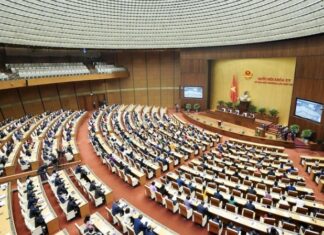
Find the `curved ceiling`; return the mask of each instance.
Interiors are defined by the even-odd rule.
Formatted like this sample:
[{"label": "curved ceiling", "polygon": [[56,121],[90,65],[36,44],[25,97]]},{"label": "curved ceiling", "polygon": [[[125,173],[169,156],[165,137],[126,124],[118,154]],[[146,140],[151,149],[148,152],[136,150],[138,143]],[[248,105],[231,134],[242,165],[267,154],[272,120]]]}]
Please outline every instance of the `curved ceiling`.
[{"label": "curved ceiling", "polygon": [[318,0],[182,0],[32,0],[0,0],[0,43],[36,46],[55,47],[80,48],[131,49],[205,47],[244,44],[272,41],[307,36],[324,32],[324,0]]}]

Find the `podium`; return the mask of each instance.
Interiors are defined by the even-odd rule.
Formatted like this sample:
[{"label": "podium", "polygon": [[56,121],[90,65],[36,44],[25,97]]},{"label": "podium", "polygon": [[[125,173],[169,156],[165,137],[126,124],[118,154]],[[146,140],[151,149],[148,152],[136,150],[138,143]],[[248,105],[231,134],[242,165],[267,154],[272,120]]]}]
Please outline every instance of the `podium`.
[{"label": "podium", "polygon": [[265,136],[266,131],[265,128],[261,127],[256,127],[255,131],[255,135],[261,137],[265,137],[266,135]]},{"label": "podium", "polygon": [[250,105],[250,101],[240,101],[239,106],[240,113],[247,112],[248,112],[249,107]]}]

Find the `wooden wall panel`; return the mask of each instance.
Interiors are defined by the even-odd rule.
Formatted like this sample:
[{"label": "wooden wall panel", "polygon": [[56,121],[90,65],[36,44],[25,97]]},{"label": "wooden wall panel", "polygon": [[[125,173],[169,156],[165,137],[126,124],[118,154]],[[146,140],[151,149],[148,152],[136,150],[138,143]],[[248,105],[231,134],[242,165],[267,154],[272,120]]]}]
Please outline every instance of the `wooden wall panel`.
[{"label": "wooden wall panel", "polygon": [[21,102],[19,98],[18,90],[16,89],[10,89],[8,90],[1,90],[0,93],[0,106],[3,114],[5,118],[10,118],[10,117],[14,118],[18,118],[26,114],[25,113],[25,112]]},{"label": "wooden wall panel", "polygon": [[161,73],[160,54],[159,52],[149,52],[151,53],[146,53],[147,69],[147,76],[148,96],[148,104],[150,105],[154,105],[159,106],[161,103],[161,81],[160,77]]},{"label": "wooden wall panel", "polygon": [[135,102],[134,91],[133,89],[129,91],[122,91],[121,94],[121,102],[124,104],[134,104]]},{"label": "wooden wall panel", "polygon": [[79,109],[77,101],[75,97],[70,97],[72,98],[67,97],[65,98],[61,98],[61,100],[62,108],[66,110],[69,109],[73,110],[77,110]]},{"label": "wooden wall panel", "polygon": [[75,89],[77,96],[86,96],[91,94],[91,92],[90,83],[88,82],[78,82],[80,83],[75,83]]},{"label": "wooden wall panel", "polygon": [[173,94],[174,94],[172,89],[162,89],[161,92],[161,106],[164,107],[174,107]]},{"label": "wooden wall panel", "polygon": [[120,81],[118,80],[107,80],[106,83],[106,91],[108,102],[108,104],[120,104],[122,103],[121,98]]},{"label": "wooden wall panel", "polygon": [[40,94],[44,108],[47,111],[53,111],[63,108],[61,107],[60,98],[58,92],[57,86],[55,85],[45,85],[47,86],[42,86],[38,87],[40,91]]},{"label": "wooden wall panel", "polygon": [[121,101],[121,95],[120,91],[116,92],[109,92],[108,95],[108,104],[119,104],[123,103]]},{"label": "wooden wall panel", "polygon": [[147,105],[148,103],[147,91],[146,89],[144,90],[136,90],[135,93],[135,103],[138,104]]},{"label": "wooden wall panel", "polygon": [[43,106],[38,87],[32,87],[28,88],[21,88],[19,89],[20,95],[25,112],[33,115],[41,113],[45,111]]},{"label": "wooden wall panel", "polygon": [[181,98],[180,89],[179,89],[181,85],[181,78],[180,61],[180,54],[177,52],[175,52],[174,57],[174,104],[180,104],[181,102]]}]

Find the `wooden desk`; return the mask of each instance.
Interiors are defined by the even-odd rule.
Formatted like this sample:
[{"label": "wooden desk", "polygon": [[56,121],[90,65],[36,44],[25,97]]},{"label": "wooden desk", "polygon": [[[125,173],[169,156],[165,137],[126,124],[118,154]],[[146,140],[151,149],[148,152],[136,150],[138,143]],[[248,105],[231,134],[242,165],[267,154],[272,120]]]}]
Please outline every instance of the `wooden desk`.
[{"label": "wooden desk", "polygon": [[[90,214],[90,210],[88,201],[85,199],[73,183],[67,174],[65,170],[60,170],[62,171],[58,171],[59,176],[61,177],[64,183],[69,195],[73,196],[78,204],[79,205],[81,217],[85,217],[85,216]],[[55,191],[54,193],[56,193]],[[61,207],[61,204],[60,205]]]},{"label": "wooden desk", "polygon": [[117,235],[122,235],[122,233],[121,233],[111,224],[100,214],[100,213],[96,212],[90,216],[90,218],[93,223],[95,228],[103,234],[112,234],[110,233]]},{"label": "wooden desk", "polygon": [[148,222],[148,225],[154,228],[154,232],[159,235],[175,235],[179,234],[170,229],[158,222],[153,219],[135,207],[130,203],[124,199],[120,199],[119,201],[122,207],[125,206],[129,207],[133,215],[132,216],[136,218],[139,214],[142,214],[143,216],[142,220],[144,221],[142,222]]},{"label": "wooden desk", "polygon": [[227,122],[253,129],[256,127],[255,120],[255,118],[245,117],[241,115],[238,115],[234,113],[224,112],[218,110],[210,111],[209,110],[203,115],[213,118]]},{"label": "wooden desk", "polygon": [[[105,183],[101,181],[101,179],[96,176],[90,168],[85,165],[82,165],[82,169],[87,170],[85,171],[89,173],[88,174],[87,176],[90,181],[94,181],[98,187],[99,184],[104,191],[106,203],[107,204],[111,202],[112,202],[113,198],[112,189],[105,184]],[[75,171],[75,167],[72,171],[76,178],[82,185],[82,187],[86,189],[93,197],[94,199],[94,191],[89,191],[85,184],[85,181],[80,178],[80,174],[76,174]]]},{"label": "wooden desk", "polygon": [[57,235],[69,235],[68,231],[66,229],[62,229],[64,230],[61,230],[54,234]]},{"label": "wooden desk", "polygon": [[5,183],[0,186],[5,187],[5,189],[0,189],[0,201],[5,204],[3,205],[5,206],[0,207],[0,225],[1,223],[0,235],[17,235],[16,230],[14,222],[14,218],[12,212],[12,198],[11,183]]},{"label": "wooden desk", "polygon": [[15,170],[16,166],[17,158],[20,153],[20,151],[22,144],[23,143],[19,142],[14,144],[14,148],[13,150],[8,157],[8,160],[5,165],[4,169],[7,176],[15,174]]}]

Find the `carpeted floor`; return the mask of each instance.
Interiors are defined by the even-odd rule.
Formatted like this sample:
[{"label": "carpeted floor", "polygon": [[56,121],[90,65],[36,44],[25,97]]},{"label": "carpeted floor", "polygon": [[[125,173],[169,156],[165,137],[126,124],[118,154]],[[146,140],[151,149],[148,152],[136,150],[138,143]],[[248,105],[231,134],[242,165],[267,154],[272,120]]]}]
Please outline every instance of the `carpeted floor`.
[{"label": "carpeted floor", "polygon": [[[194,224],[177,214],[173,214],[161,206],[147,198],[144,193],[144,187],[140,186],[133,188],[127,184],[121,181],[119,177],[109,172],[107,167],[103,164],[94,152],[92,147],[88,139],[88,128],[87,123],[90,117],[89,113],[87,117],[83,122],[79,129],[77,137],[77,141],[81,155],[82,161],[90,167],[97,176],[111,188],[115,199],[124,198],[136,207],[156,220],[180,234],[186,235],[197,234],[208,234],[206,229]],[[77,230],[74,223],[82,224],[82,219],[74,220],[70,222],[66,222],[65,216],[58,204],[49,186],[45,183],[44,187],[48,198],[52,206],[59,218],[59,222],[60,228],[66,228],[70,234],[78,234]],[[324,201],[324,197],[322,193],[319,192],[315,183],[310,180],[304,170],[299,164],[299,154],[319,154],[308,150],[298,149],[296,150],[287,150],[296,167],[299,169],[301,175],[305,176],[308,187],[313,188],[317,200]],[[24,223],[22,215],[20,213],[17,192],[13,192],[13,211],[16,228],[19,235],[30,234]],[[103,206],[96,208],[90,202],[90,209],[91,213],[98,211],[107,218],[107,215]]]}]

